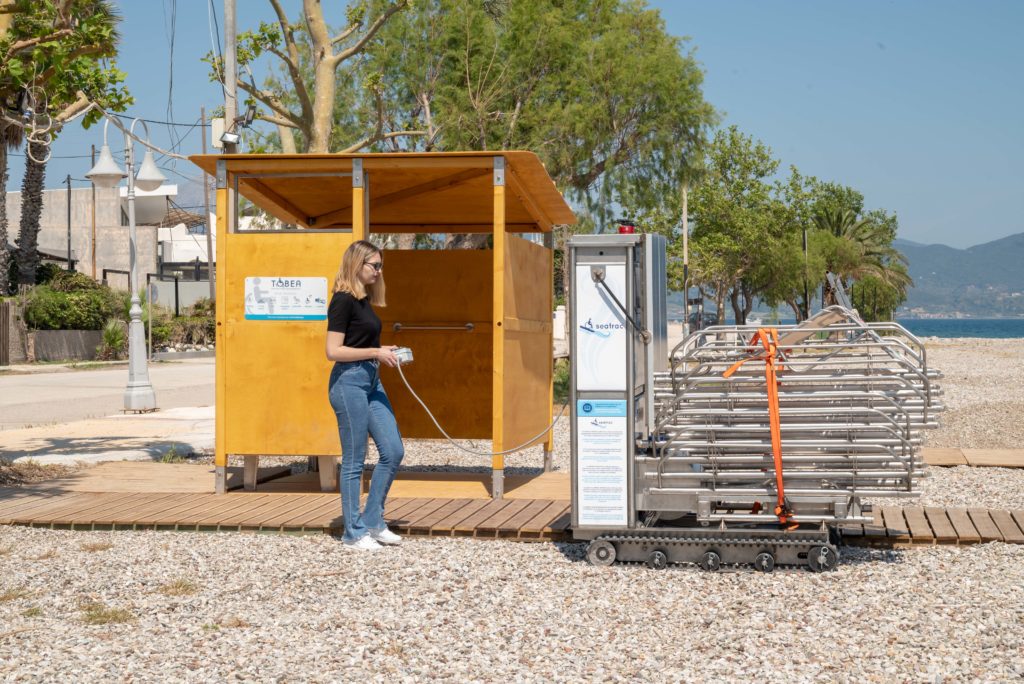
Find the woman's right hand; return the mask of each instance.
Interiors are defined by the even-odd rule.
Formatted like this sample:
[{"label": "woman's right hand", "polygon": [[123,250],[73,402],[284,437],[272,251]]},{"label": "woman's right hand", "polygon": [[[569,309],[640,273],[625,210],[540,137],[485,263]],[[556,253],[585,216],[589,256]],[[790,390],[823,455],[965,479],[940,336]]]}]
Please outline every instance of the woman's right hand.
[{"label": "woman's right hand", "polygon": [[397,347],[392,345],[384,346],[377,349],[375,355],[375,359],[379,362],[390,367],[397,367],[399,363],[398,359],[394,352]]}]

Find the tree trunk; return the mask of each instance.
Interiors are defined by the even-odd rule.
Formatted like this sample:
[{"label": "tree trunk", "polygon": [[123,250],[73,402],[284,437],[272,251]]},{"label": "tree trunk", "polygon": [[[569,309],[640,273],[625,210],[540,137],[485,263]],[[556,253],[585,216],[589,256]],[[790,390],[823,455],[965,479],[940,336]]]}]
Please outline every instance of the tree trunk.
[{"label": "tree trunk", "polygon": [[721,283],[716,287],[715,294],[716,309],[717,319],[716,324],[721,325],[725,323],[725,309],[726,287]]},{"label": "tree trunk", "polygon": [[[743,325],[745,322],[740,301],[740,286],[738,283],[732,287],[729,294],[729,298],[734,314],[734,319],[738,325]],[[720,322],[722,322],[720,315]]]},{"label": "tree trunk", "polygon": [[40,260],[38,249],[38,237],[45,179],[46,163],[38,163],[32,158],[44,158],[46,154],[46,146],[40,143],[29,142],[30,155],[26,155],[26,164],[22,187],[22,197],[20,227],[17,258],[18,266],[18,281],[20,285],[35,285],[36,273]]},{"label": "tree trunk", "polygon": [[796,300],[786,300],[786,304],[790,306],[794,313],[795,319],[799,324],[803,319],[803,309],[800,305]]},{"label": "tree trunk", "polygon": [[8,248],[9,241],[8,232],[8,218],[6,208],[6,188],[8,177],[8,150],[5,142],[0,139],[0,296],[5,296],[11,291],[9,275],[11,260]]},{"label": "tree trunk", "polygon": [[[742,300],[742,320],[741,325],[746,325],[747,319],[753,307],[754,300],[754,296],[749,288],[741,285]],[[738,323],[741,319],[737,319]]]},{"label": "tree trunk", "polygon": [[488,240],[489,234],[485,233],[475,233],[473,234],[448,234],[445,239],[444,249],[482,249],[486,247]]},{"label": "tree trunk", "polygon": [[396,249],[409,250],[414,249],[416,236],[416,233],[405,233],[396,235]]}]

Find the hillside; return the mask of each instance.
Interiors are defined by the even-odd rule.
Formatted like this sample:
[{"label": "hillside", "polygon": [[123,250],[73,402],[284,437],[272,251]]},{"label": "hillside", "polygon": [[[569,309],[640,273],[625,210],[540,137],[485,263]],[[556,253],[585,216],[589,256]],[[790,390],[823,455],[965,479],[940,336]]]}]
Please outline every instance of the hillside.
[{"label": "hillside", "polygon": [[909,271],[915,283],[900,314],[905,315],[957,315],[980,317],[1024,316],[1024,232],[965,249],[957,249],[942,245],[928,245],[897,239],[894,245],[909,259]]}]

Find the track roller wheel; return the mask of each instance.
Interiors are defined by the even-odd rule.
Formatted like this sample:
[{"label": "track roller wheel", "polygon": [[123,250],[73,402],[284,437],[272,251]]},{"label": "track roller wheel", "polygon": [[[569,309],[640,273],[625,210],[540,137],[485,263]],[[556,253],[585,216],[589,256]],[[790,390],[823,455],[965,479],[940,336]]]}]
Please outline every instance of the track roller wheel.
[{"label": "track roller wheel", "polygon": [[703,554],[699,563],[701,567],[706,571],[715,572],[719,570],[721,566],[721,557],[717,552],[710,550]]},{"label": "track roller wheel", "polygon": [[808,551],[807,560],[809,569],[814,572],[823,572],[832,570],[837,566],[839,558],[837,553],[832,547],[826,546],[815,546]]},{"label": "track roller wheel", "polygon": [[610,542],[605,540],[594,540],[588,546],[586,555],[587,559],[592,565],[599,566],[611,566],[615,561],[617,553],[615,546]]},{"label": "track roller wheel", "polygon": [[661,570],[666,568],[668,564],[667,554],[662,550],[658,549],[651,552],[646,559],[646,564],[648,568],[655,570]]},{"label": "track roller wheel", "polygon": [[768,552],[761,552],[756,555],[754,561],[754,566],[756,570],[765,573],[769,573],[773,571],[775,566],[775,560],[773,555]]}]

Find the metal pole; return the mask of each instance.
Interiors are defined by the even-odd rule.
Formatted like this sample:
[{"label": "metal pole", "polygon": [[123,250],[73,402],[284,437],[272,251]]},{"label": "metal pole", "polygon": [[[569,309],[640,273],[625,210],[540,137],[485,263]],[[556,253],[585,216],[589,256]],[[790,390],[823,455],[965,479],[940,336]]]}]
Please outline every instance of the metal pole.
[{"label": "metal pole", "polygon": [[74,270],[72,264],[71,222],[71,204],[72,200],[71,193],[71,177],[69,173],[66,177],[67,191],[67,270],[70,271]]},{"label": "metal pole", "polygon": [[[237,66],[236,43],[236,0],[224,0],[225,30],[224,76],[225,96],[225,130],[233,130],[235,120],[237,113]],[[233,154],[237,152],[237,145],[225,143],[224,150],[226,154]]]},{"label": "metal pole", "polygon": [[[207,262],[209,289],[209,297],[211,301],[216,301],[214,266],[215,257],[213,249],[213,235],[214,225],[210,221],[209,188],[209,174],[203,173],[205,218],[206,224]],[[201,110],[202,132],[202,152],[205,156],[207,152],[207,124],[205,114],[205,106],[201,106]]]},{"label": "metal pole", "polygon": [[[129,379],[124,395],[124,407],[126,411],[150,411],[156,409],[155,394],[148,375],[148,361],[144,352],[145,348],[144,326],[141,317],[142,311],[139,293],[139,283],[137,259],[137,240],[135,210],[135,190],[133,160],[133,142],[131,137],[125,135],[126,148],[125,155],[127,175],[127,196],[129,227],[129,256],[130,266],[129,281],[131,298],[129,332]],[[135,120],[130,128],[134,129]]]},{"label": "metal pole", "polygon": [[[91,253],[92,275],[94,280],[96,276],[96,188],[95,184],[91,184]],[[91,168],[95,167],[95,145],[91,145]]]}]

